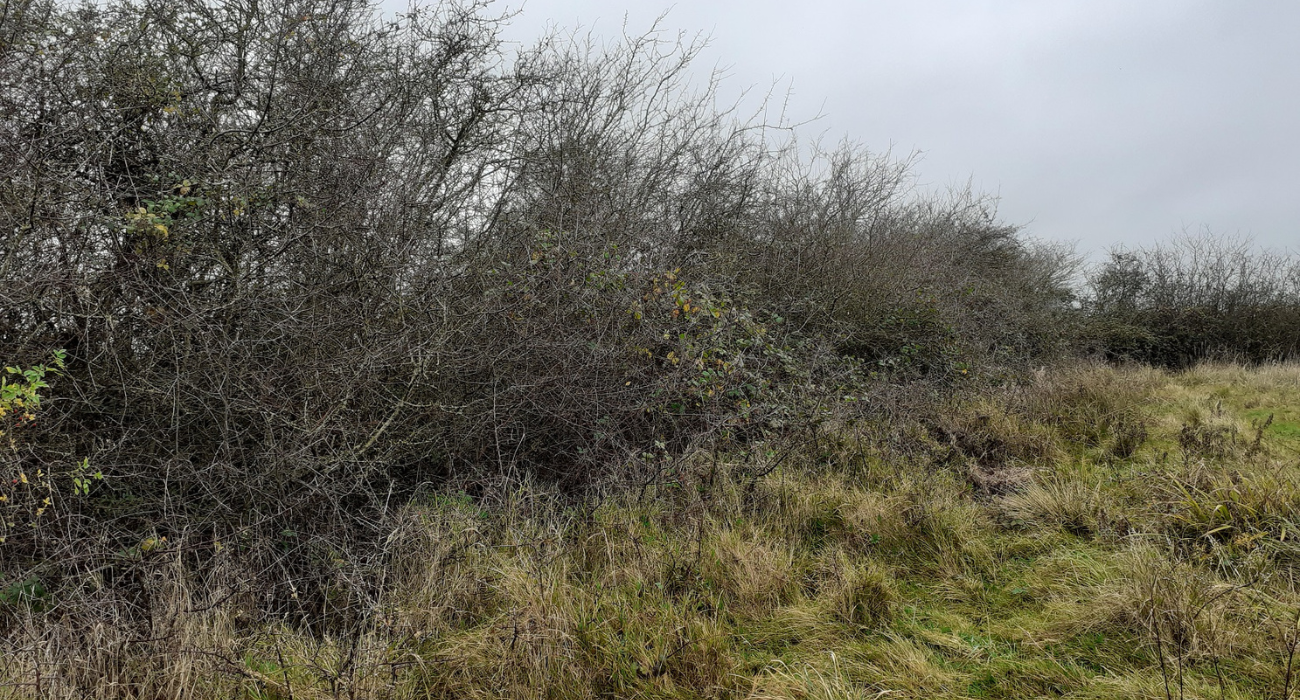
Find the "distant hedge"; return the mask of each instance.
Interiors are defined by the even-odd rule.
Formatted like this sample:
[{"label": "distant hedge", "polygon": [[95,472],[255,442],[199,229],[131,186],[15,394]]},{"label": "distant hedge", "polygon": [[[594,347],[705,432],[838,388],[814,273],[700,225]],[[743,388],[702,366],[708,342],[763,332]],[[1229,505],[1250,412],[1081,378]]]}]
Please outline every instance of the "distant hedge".
[{"label": "distant hedge", "polygon": [[1098,268],[1090,279],[1089,332],[1094,342],[1109,358],[1140,361],[1172,368],[1187,367],[1203,359],[1223,358],[1251,362],[1283,360],[1300,357],[1300,260],[1285,254],[1255,249],[1243,240],[1205,235],[1174,239],[1164,244],[1146,248],[1112,251],[1108,261]]}]

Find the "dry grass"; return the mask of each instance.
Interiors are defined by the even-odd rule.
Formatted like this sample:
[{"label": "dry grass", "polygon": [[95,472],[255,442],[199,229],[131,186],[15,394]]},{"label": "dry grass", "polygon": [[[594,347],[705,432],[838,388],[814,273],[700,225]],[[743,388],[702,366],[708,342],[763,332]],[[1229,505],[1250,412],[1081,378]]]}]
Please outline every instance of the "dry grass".
[{"label": "dry grass", "polygon": [[[249,617],[250,593],[224,597],[216,576],[197,583],[179,550],[159,553],[146,627],[83,626],[71,601],[14,599],[4,604],[7,652],[0,661],[2,698],[601,698],[1006,698],[1059,696],[1077,698],[1281,698],[1296,692],[1300,485],[1300,441],[1289,428],[1300,407],[1300,368],[1210,366],[1179,374],[1088,366],[1042,377],[1036,385],[950,409],[949,426],[964,426],[967,444],[1006,445],[1002,461],[1027,470],[1031,478],[1003,494],[984,491],[968,477],[973,456],[940,439],[899,449],[877,440],[839,439],[815,467],[794,458],[753,485],[721,455],[683,466],[679,482],[574,510],[545,489],[526,485],[491,502],[446,492],[413,500],[395,522],[377,596],[352,626],[312,635],[290,621],[272,625]],[[1125,456],[1113,445],[1125,421],[1143,421],[1151,435]]]},{"label": "dry grass", "polygon": [[1098,531],[1103,518],[1100,488],[1087,485],[1076,480],[1069,479],[1036,482],[1002,500],[1002,512],[1014,523],[1025,528],[1039,528],[1060,529],[1075,535],[1088,536]]}]

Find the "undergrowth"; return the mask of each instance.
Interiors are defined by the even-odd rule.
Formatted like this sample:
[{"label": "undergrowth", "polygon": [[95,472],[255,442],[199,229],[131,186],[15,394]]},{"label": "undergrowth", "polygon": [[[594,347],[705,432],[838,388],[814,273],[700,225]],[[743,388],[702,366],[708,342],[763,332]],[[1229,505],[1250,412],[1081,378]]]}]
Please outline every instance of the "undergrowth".
[{"label": "undergrowth", "polygon": [[221,578],[218,550],[198,576],[195,549],[222,549],[215,543],[160,544],[146,553],[151,608],[147,635],[102,625],[85,629],[34,582],[3,592],[7,650],[0,661],[1,697],[490,698],[500,697],[813,698],[1287,698],[1295,695],[1300,593],[1298,582],[1300,366],[1245,368],[1222,365],[1180,373],[1086,366],[1043,373],[1035,383],[946,407],[929,427],[894,422],[830,427],[794,452],[693,453],[678,462],[667,479],[642,491],[574,503],[546,486],[524,483],[478,498],[449,488],[423,492],[400,508],[380,565],[364,586],[341,575],[335,583],[330,631],[254,619],[258,593]]}]

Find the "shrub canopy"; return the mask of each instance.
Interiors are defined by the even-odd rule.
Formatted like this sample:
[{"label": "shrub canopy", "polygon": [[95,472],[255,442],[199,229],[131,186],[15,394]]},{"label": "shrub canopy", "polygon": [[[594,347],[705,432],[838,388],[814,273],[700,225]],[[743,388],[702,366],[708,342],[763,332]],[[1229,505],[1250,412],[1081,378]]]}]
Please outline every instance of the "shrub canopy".
[{"label": "shrub canopy", "polygon": [[[388,19],[362,0],[124,0],[74,6],[41,0],[13,0],[0,18],[0,353],[23,368],[67,351],[35,423],[16,428],[0,462],[5,482],[30,474],[48,475],[45,491],[8,499],[0,566],[18,576],[37,566],[50,581],[150,539],[193,543],[231,540],[282,597],[339,551],[365,551],[381,539],[395,504],[422,484],[456,481],[479,486],[528,474],[580,493],[647,483],[671,471],[674,458],[709,441],[741,446],[818,421],[830,407],[887,380],[944,389],[978,376],[999,377],[1054,355],[1068,335],[1068,257],[1028,243],[995,217],[992,202],[966,192],[936,198],[915,193],[906,163],[847,145],[828,151],[801,146],[788,129],[719,109],[712,84],[691,84],[689,66],[700,45],[667,40],[658,30],[606,46],[552,35],[518,52],[504,45],[486,3],[439,3]],[[103,474],[86,490],[86,468]]]}]

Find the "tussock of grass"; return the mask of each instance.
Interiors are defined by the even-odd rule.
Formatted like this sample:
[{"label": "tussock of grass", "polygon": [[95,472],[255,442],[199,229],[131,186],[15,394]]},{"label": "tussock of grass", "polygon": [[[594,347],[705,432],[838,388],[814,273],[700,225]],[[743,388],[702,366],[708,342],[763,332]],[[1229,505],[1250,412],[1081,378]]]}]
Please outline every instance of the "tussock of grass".
[{"label": "tussock of grass", "polygon": [[1104,518],[1099,490],[1074,479],[1054,480],[1031,483],[1026,488],[1003,499],[1002,504],[1003,513],[1012,522],[1022,527],[1059,530],[1083,537],[1090,536],[1098,531]]},{"label": "tussock of grass", "polygon": [[[891,432],[925,438],[904,446],[841,426],[810,463],[796,457],[754,482],[723,453],[683,465],[676,480],[581,508],[529,484],[492,500],[444,492],[409,502],[395,520],[378,586],[350,591],[354,621],[337,632],[312,634],[292,621],[270,626],[242,615],[256,591],[222,590],[218,580],[192,581],[180,552],[159,553],[156,580],[146,582],[154,607],[149,640],[106,627],[83,631],[52,602],[6,601],[9,651],[0,662],[0,697],[493,698],[497,697],[796,698],[1280,698],[1295,692],[1300,601],[1300,440],[1272,427],[1300,411],[1300,368],[1208,366],[1182,373],[1086,367],[1045,375],[1037,383],[949,409],[945,431]],[[985,491],[968,476],[973,469],[1023,469],[1029,477],[1005,493]],[[1115,446],[1136,423],[1150,433],[1135,445]]]}]

